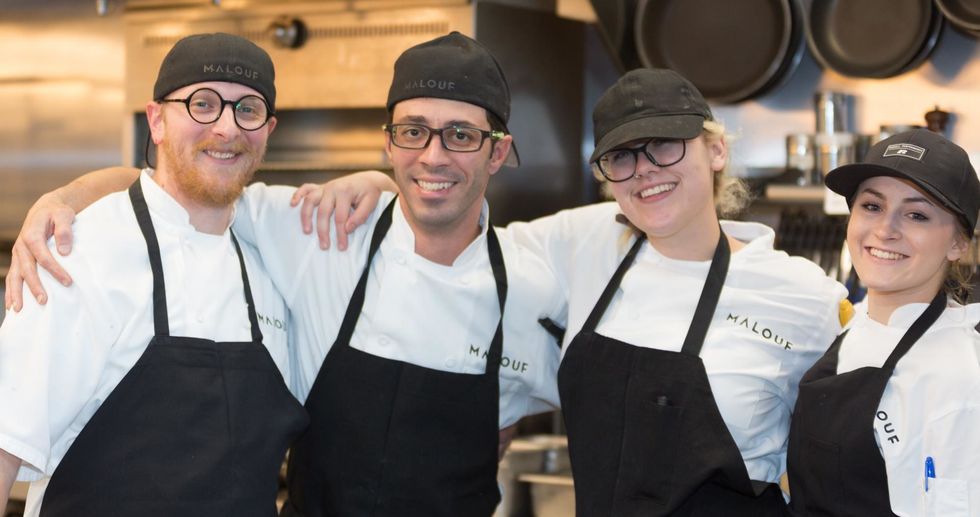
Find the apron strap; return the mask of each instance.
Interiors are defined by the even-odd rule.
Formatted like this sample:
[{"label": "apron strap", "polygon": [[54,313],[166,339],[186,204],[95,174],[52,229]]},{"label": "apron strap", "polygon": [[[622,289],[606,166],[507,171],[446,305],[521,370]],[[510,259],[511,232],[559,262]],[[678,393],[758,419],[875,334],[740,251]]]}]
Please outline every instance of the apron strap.
[{"label": "apron strap", "polygon": [[636,239],[605,288],[583,326],[581,331],[586,332],[594,332],[598,324],[608,307],[626,272],[632,265],[639,250],[642,246],[646,239],[643,233],[637,235]]},{"label": "apron strap", "polygon": [[[700,298],[686,336],[681,352],[698,357],[715,311],[727,275],[731,255],[730,248],[725,233],[720,230],[720,235]],[[637,238],[607,285],[582,328],[582,331],[594,332],[627,270],[631,267],[642,244],[646,239],[642,233]]]},{"label": "apron strap", "polygon": [[376,224],[371,240],[368,253],[362,273],[352,295],[349,303],[334,346],[338,344],[348,347],[355,326],[363,307],[368,277],[372,261],[391,225],[393,209],[398,199],[396,195],[382,212]]},{"label": "apron strap", "polygon": [[[132,203],[139,227],[146,243],[153,279],[153,306],[155,337],[170,336],[165,284],[159,243],[155,231],[139,178],[127,190]],[[253,342],[261,343],[263,339],[258,323],[257,315],[244,260],[239,243],[233,232],[229,231],[239,261]]]},{"label": "apron strap", "polygon": [[[334,346],[348,346],[355,326],[363,307],[367,281],[372,261],[391,225],[393,209],[398,200],[396,195],[381,214],[374,230],[364,268],[350,300]],[[500,318],[489,349],[485,375],[498,376],[502,353],[503,333],[502,329],[504,309],[507,293],[507,282],[506,271],[499,241],[492,225],[488,220],[487,238],[488,254],[496,286],[500,314]]]},{"label": "apron strap", "polygon": [[488,254],[496,286],[500,316],[496,330],[492,339],[484,375],[495,377],[498,375],[502,357],[503,337],[503,318],[508,286],[506,271],[501,248],[495,230],[488,219],[487,237]]},{"label": "apron strap", "polygon": [[731,253],[729,244],[725,233],[719,229],[720,235],[701,295],[683,345],[681,352],[694,356],[699,356],[708,330],[716,309],[729,267]]},{"label": "apron strap", "polygon": [[239,243],[233,232],[229,228],[229,231],[240,265],[241,274],[244,288],[244,293],[247,304],[248,315],[251,327],[252,340],[256,343],[262,343],[263,336],[259,327],[258,322],[257,315],[248,277],[246,266]]},{"label": "apron strap", "polygon": [[140,183],[141,178],[137,178],[128,191],[132,203],[139,227],[146,243],[151,270],[153,277],[153,308],[155,336],[160,337],[170,336],[165,285],[159,245]]},{"label": "apron strap", "polygon": [[883,365],[881,369],[893,372],[896,364],[910,349],[914,343],[918,340],[939,317],[946,308],[947,300],[946,294],[941,289],[925,310],[915,321],[896,346]]}]

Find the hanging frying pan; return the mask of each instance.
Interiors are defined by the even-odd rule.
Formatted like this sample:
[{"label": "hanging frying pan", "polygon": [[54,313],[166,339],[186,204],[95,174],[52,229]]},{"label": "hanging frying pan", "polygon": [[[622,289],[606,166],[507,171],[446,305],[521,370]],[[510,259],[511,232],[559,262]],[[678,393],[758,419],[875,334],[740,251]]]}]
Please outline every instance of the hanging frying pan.
[{"label": "hanging frying pan", "polygon": [[767,84],[760,89],[755,95],[762,95],[778,88],[790,78],[802,59],[806,49],[805,40],[805,24],[803,8],[799,0],[787,0],[791,10],[792,28],[790,38],[790,47],[780,67]]},{"label": "hanging frying pan", "polygon": [[794,48],[792,0],[644,0],[640,0],[637,10],[635,37],[641,62],[648,67],[673,69],[691,80],[706,98],[722,103],[745,100],[776,84],[782,74],[788,73],[799,59],[797,53],[802,44],[802,35],[797,35]]},{"label": "hanging frying pan", "polygon": [[930,27],[929,36],[918,53],[903,69],[900,73],[912,71],[925,62],[935,47],[942,33],[945,23],[945,18],[938,9],[934,9]]},{"label": "hanging frying pan", "polygon": [[821,0],[811,2],[807,25],[807,35],[810,48],[817,60],[825,67],[847,76],[870,78],[887,78],[910,70],[923,62],[935,45],[942,27],[942,16],[930,0]]},{"label": "hanging frying pan", "polygon": [[606,44],[618,61],[617,66],[624,71],[639,67],[639,61],[634,44],[632,19],[636,9],[636,0],[590,0],[597,17],[600,32]]},{"label": "hanging frying pan", "polygon": [[935,0],[935,3],[945,16],[955,27],[968,34],[975,36],[980,36],[980,2],[973,0]]}]

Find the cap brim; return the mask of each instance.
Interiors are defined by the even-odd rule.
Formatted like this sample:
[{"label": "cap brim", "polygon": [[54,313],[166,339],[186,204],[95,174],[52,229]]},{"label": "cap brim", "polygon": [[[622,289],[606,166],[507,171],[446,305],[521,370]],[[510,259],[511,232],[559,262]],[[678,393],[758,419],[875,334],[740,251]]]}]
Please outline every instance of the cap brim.
[{"label": "cap brim", "polygon": [[968,222],[969,218],[958,208],[938,189],[919,178],[913,177],[901,171],[883,165],[867,163],[855,163],[841,166],[830,171],[825,177],[824,181],[826,186],[832,191],[845,197],[849,206],[853,205],[854,197],[860,184],[869,178],[881,176],[893,177],[910,181],[938,201],[949,211]]},{"label": "cap brim", "polygon": [[688,139],[696,137],[701,133],[705,119],[701,115],[685,114],[683,115],[672,115],[645,117],[629,121],[611,130],[602,137],[597,144],[590,158],[590,163],[597,161],[602,154],[622,144],[639,139],[652,138]]},{"label": "cap brim", "polygon": [[512,167],[517,168],[520,164],[520,160],[516,144],[512,141],[508,155],[505,160],[503,165],[508,167]]}]

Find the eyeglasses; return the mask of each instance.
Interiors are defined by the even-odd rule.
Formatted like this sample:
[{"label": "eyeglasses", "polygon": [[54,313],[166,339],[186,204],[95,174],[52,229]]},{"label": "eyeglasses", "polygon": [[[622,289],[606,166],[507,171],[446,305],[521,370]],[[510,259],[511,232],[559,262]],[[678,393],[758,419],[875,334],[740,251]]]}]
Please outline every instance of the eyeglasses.
[{"label": "eyeglasses", "polygon": [[182,99],[164,99],[160,102],[175,102],[184,104],[190,117],[200,124],[210,124],[216,122],[221,116],[225,105],[230,105],[236,125],[244,131],[256,131],[265,125],[273,114],[264,99],[255,95],[247,95],[235,101],[224,100],[218,92],[208,88],[202,88],[193,92],[189,97]]},{"label": "eyeglasses", "polygon": [[418,124],[386,124],[381,127],[391,135],[392,143],[397,147],[416,150],[427,148],[433,135],[439,135],[443,149],[456,152],[475,152],[482,148],[484,140],[489,137],[493,140],[501,140],[506,134],[502,131],[489,131],[476,128],[458,126],[454,125],[442,128],[433,128]]},{"label": "eyeglasses", "polygon": [[639,147],[613,149],[600,156],[596,163],[602,175],[611,182],[622,182],[635,177],[639,153],[642,152],[651,163],[660,167],[665,167],[679,163],[686,155],[686,141],[682,139],[670,139],[652,138]]}]

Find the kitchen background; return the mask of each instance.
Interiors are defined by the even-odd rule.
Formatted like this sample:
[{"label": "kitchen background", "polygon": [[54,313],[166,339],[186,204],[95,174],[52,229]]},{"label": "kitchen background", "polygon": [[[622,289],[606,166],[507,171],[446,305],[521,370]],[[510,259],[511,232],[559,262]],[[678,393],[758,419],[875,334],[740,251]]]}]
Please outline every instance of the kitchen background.
[{"label": "kitchen background", "polygon": [[[926,125],[924,113],[936,110],[950,113],[944,133],[968,150],[975,165],[980,156],[980,6],[962,0],[580,0],[0,0],[0,102],[5,114],[0,129],[0,279],[4,275],[9,247],[28,208],[38,196],[89,170],[122,163],[140,164],[146,132],[141,115],[161,58],[175,40],[187,33],[220,30],[242,33],[269,50],[277,64],[280,118],[260,180],[277,183],[317,181],[362,168],[385,168],[380,130],[391,64],[403,48],[453,29],[478,37],[496,53],[514,89],[513,130],[522,155],[522,168],[495,175],[489,195],[498,222],[527,218],[595,200],[599,196],[585,160],[591,151],[591,105],[622,70],[650,63],[677,67],[711,97],[715,115],[736,138],[732,153],[736,173],[749,179],[760,195],[746,216],[776,227],[782,248],[813,258],[834,276],[847,280],[848,267],[840,262],[841,218],[824,216],[824,194],[816,175],[787,170],[787,160],[807,170],[850,159],[886,125]],[[502,472],[562,469],[553,438],[520,442]],[[539,505],[548,487],[567,494],[566,480],[544,479],[510,492],[530,501],[529,487],[536,487]],[[818,130],[816,93],[837,92],[845,95],[820,97],[836,119]],[[787,154],[787,135],[810,144]]]}]

